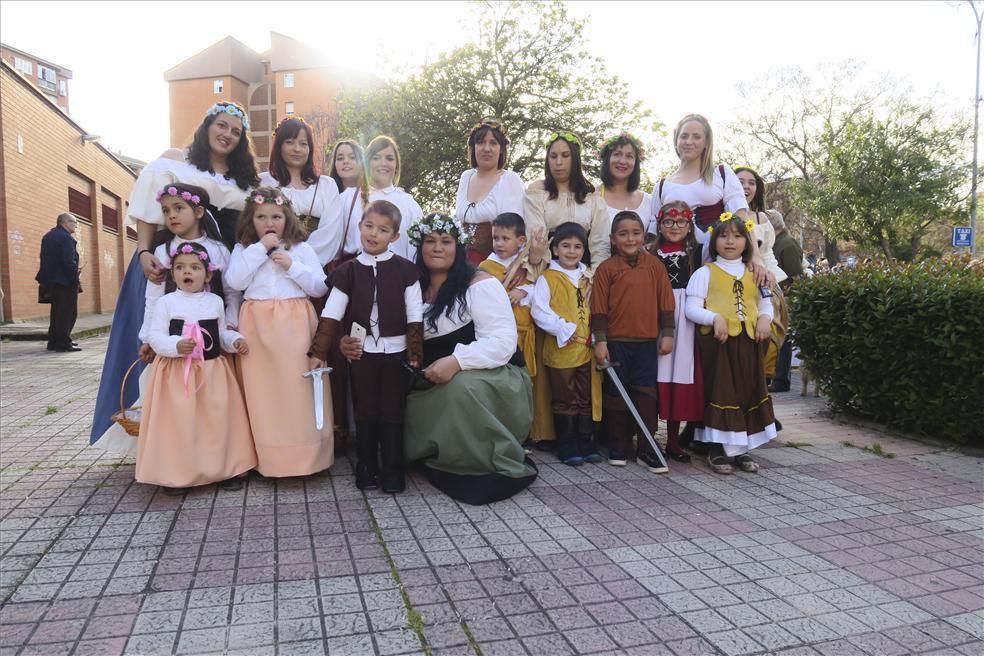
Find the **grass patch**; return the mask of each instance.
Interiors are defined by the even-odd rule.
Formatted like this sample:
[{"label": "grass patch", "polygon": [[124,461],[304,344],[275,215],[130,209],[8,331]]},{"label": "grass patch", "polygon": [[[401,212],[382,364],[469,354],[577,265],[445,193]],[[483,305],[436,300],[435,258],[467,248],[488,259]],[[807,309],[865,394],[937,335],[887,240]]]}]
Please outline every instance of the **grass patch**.
[{"label": "grass patch", "polygon": [[856,448],[856,446],[853,442],[849,441],[842,441],[841,444],[846,447],[852,448]]},{"label": "grass patch", "polygon": [[47,406],[45,413],[46,416],[51,415],[57,413],[59,409],[58,406]]},{"label": "grass patch", "polygon": [[877,442],[865,447],[862,450],[873,454],[882,457],[891,459],[895,457],[894,453],[885,451],[881,445]]},{"label": "grass patch", "polygon": [[812,443],[804,442],[800,442],[790,441],[783,443],[785,447],[793,448],[797,448],[810,447],[814,445]]}]

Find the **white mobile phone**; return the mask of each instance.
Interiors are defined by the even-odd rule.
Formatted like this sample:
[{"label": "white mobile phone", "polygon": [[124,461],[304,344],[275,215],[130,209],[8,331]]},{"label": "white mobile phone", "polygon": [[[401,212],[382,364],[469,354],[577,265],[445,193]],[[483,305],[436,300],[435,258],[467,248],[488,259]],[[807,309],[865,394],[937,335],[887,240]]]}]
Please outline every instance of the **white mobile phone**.
[{"label": "white mobile phone", "polygon": [[361,346],[364,343],[366,336],[366,329],[358,323],[353,323],[351,329],[350,336],[358,339]]}]

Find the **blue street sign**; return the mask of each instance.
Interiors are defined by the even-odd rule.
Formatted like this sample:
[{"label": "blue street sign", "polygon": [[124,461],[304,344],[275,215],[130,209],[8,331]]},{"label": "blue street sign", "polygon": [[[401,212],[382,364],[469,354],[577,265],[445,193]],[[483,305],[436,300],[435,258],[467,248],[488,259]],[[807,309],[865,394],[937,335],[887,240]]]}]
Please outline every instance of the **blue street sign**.
[{"label": "blue street sign", "polygon": [[971,247],[972,243],[972,228],[968,226],[953,226],[952,243],[953,247]]}]

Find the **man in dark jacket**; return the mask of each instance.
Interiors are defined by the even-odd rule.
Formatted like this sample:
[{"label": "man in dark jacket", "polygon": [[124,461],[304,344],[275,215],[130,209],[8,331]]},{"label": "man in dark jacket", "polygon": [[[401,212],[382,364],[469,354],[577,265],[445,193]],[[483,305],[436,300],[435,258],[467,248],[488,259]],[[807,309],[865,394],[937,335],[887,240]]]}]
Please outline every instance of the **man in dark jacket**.
[{"label": "man in dark jacket", "polygon": [[[783,284],[783,290],[786,292],[795,279],[803,274],[803,254],[801,248],[786,231],[783,215],[775,210],[768,210],[767,214],[776,232],[776,240],[773,246],[773,252],[781,269],[787,274],[788,278]],[[790,388],[790,374],[792,354],[792,345],[791,340],[787,338],[780,349],[777,357],[776,370],[772,384],[769,388],[769,392],[788,392]]]},{"label": "man in dark jacket", "polygon": [[71,333],[77,318],[77,301],[79,290],[79,258],[74,235],[78,223],[73,214],[63,213],[58,216],[56,226],[42,238],[40,254],[40,270],[35,278],[41,287],[39,297],[50,299],[51,305],[47,350],[59,352],[81,351],[72,341]]}]

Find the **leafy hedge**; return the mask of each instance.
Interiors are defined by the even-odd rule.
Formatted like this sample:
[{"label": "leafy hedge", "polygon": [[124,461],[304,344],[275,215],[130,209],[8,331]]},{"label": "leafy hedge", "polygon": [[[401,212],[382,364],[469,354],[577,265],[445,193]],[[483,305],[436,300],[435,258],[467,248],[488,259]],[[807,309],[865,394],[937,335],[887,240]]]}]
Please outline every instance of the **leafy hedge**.
[{"label": "leafy hedge", "polygon": [[984,261],[961,258],[927,260],[916,264],[875,263],[866,267],[798,280],[789,297],[793,338],[832,406],[884,423],[929,436],[984,446]]}]

